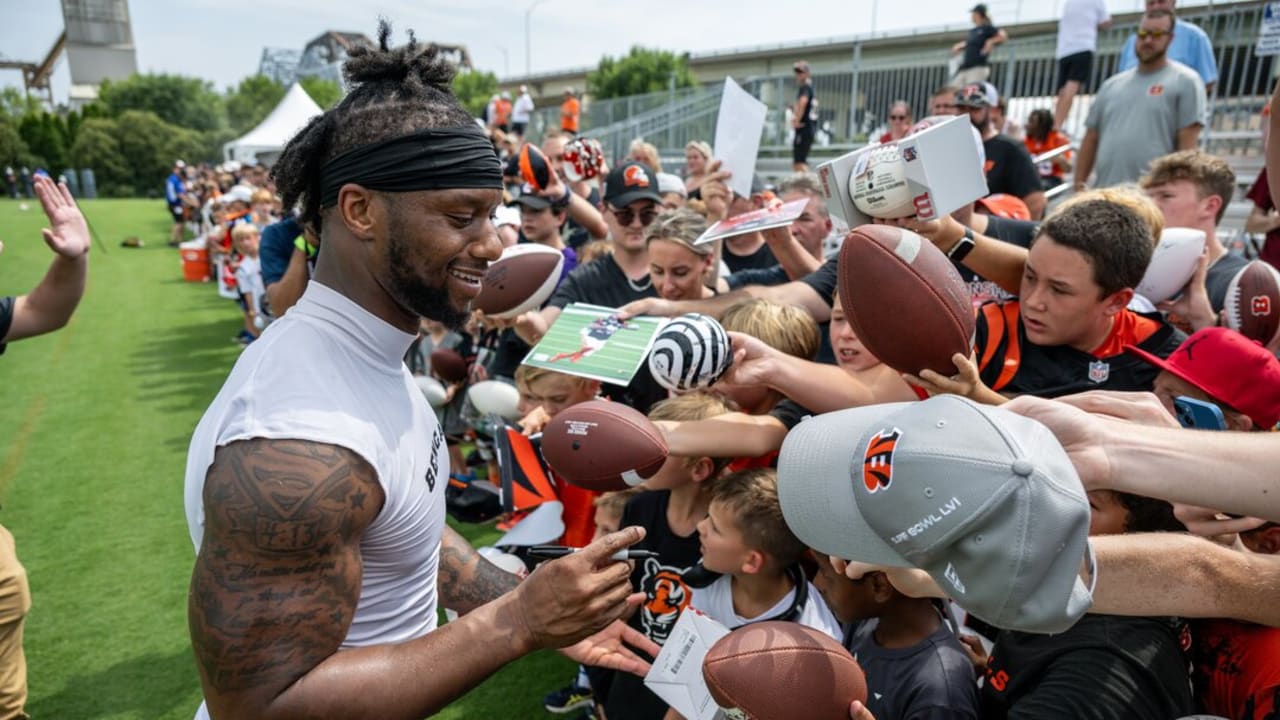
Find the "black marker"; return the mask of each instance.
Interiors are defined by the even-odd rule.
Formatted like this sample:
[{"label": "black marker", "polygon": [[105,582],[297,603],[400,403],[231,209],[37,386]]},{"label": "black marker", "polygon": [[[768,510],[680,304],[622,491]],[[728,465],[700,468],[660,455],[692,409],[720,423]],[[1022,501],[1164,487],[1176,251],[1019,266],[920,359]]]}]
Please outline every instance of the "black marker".
[{"label": "black marker", "polygon": [[[560,558],[578,552],[579,548],[555,545],[542,545],[529,547],[528,554],[533,557],[544,558]],[[620,561],[645,559],[658,557],[658,553],[642,549],[624,549],[613,554],[611,559]]]}]

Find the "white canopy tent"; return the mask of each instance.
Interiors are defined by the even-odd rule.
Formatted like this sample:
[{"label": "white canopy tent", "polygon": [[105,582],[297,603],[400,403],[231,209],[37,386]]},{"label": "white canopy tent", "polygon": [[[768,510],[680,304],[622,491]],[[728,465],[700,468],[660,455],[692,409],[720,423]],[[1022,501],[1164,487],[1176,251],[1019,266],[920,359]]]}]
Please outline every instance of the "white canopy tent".
[{"label": "white canopy tent", "polygon": [[251,164],[257,162],[260,154],[274,159],[296,132],[304,127],[309,120],[323,111],[299,84],[294,83],[289,89],[281,101],[261,123],[240,138],[227,143],[223,147],[225,160]]}]

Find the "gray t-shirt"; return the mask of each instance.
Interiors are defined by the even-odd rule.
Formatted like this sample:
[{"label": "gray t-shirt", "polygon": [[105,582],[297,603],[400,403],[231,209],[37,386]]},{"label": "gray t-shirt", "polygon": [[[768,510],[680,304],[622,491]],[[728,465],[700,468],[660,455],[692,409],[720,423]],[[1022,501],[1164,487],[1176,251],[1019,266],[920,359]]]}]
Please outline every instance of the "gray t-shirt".
[{"label": "gray t-shirt", "polygon": [[885,649],[874,641],[874,630],[879,621],[867,620],[855,627],[845,640],[845,644],[864,671],[868,689],[867,707],[878,720],[970,720],[979,717],[978,695],[973,666],[962,646],[945,623],[923,641],[909,648]]},{"label": "gray t-shirt", "polygon": [[1147,171],[1150,161],[1175,150],[1178,130],[1204,121],[1206,110],[1206,96],[1203,82],[1193,70],[1172,60],[1162,69],[1144,75],[1137,68],[1112,76],[1100,88],[1090,109],[1086,122],[1087,129],[1098,130],[1099,140],[1096,167],[1096,187],[1106,187],[1136,180]]}]

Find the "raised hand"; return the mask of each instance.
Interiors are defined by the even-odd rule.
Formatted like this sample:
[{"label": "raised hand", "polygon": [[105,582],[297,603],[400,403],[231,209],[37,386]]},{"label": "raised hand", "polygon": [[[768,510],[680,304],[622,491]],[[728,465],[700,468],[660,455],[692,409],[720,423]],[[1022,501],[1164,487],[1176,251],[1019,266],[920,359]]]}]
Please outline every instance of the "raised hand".
[{"label": "raised hand", "polygon": [[52,227],[42,229],[42,236],[50,248],[61,257],[74,259],[84,255],[90,250],[91,239],[87,224],[65,183],[54,184],[52,180],[43,175],[37,175],[33,180],[35,192]]}]

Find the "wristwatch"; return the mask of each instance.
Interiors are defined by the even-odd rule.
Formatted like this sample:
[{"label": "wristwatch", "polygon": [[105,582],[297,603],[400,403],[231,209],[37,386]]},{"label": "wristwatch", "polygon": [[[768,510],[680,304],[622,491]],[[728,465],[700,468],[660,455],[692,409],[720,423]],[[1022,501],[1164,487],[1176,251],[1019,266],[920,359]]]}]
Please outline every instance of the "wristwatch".
[{"label": "wristwatch", "polygon": [[972,251],[975,246],[975,236],[971,228],[965,227],[963,235],[957,242],[947,253],[948,258],[956,262],[960,262]]}]

